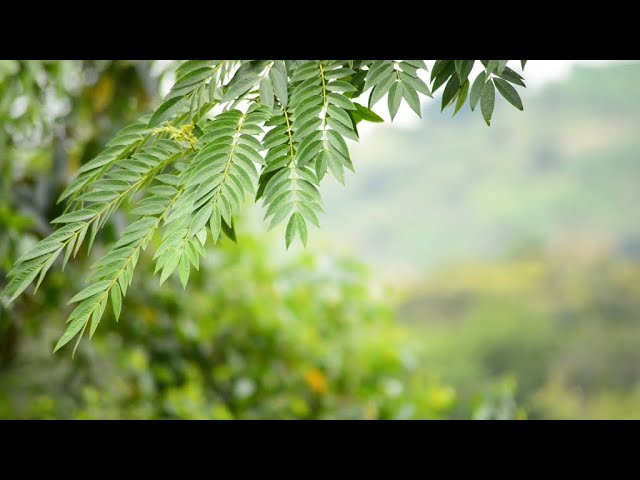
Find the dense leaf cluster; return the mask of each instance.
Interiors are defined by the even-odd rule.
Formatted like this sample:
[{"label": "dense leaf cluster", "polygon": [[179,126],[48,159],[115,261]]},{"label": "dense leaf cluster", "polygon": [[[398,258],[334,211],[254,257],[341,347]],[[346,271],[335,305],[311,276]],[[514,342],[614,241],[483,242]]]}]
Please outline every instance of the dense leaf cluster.
[{"label": "dense leaf cluster", "polygon": [[[438,60],[432,67],[428,85],[418,73],[428,71],[423,60],[401,60],[301,61],[263,60],[244,61],[187,61],[176,69],[176,81],[161,105],[153,112],[120,131],[95,158],[81,167],[77,176],[59,199],[66,202],[65,213],[53,221],[61,227],[16,261],[3,295],[12,302],[35,280],[37,288],[57,258],[62,257],[62,269],[86,240],[89,251],[98,232],[123,202],[131,203],[134,218],[108,253],[95,263],[87,282],[89,286],[70,300],[77,305],[68,318],[68,328],[56,346],[57,350],[78,335],[78,343],[88,326],[92,337],[109,303],[117,320],[139,257],[157,233],[162,238],[154,257],[161,284],[176,270],[185,288],[192,267],[198,269],[207,241],[217,242],[223,234],[235,240],[234,219],[248,197],[264,203],[269,228],[286,224],[285,239],[287,248],[297,236],[306,245],[310,224],[319,227],[318,215],[323,212],[319,184],[328,173],[344,184],[345,170],[354,170],[346,140],[358,141],[358,124],[362,121],[383,121],[371,108],[386,96],[390,117],[394,119],[403,100],[420,116],[421,96],[430,96],[443,86],[442,111],[452,105],[456,114],[468,99],[472,110],[478,105],[487,124],[491,124],[496,90],[515,107],[522,109],[521,99],[512,84],[524,86],[522,77],[507,66],[507,60],[481,60],[482,69],[473,82],[469,78],[476,60]],[[368,95],[367,106],[355,100]]]}]

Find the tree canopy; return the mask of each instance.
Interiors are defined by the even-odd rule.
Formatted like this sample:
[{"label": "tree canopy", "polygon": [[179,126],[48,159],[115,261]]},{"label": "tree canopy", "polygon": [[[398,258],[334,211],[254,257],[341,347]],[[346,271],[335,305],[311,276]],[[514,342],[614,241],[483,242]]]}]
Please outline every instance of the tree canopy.
[{"label": "tree canopy", "polygon": [[[139,258],[154,238],[159,237],[154,257],[161,284],[176,271],[185,289],[192,267],[198,270],[207,242],[217,243],[223,235],[235,241],[234,217],[239,213],[247,197],[263,202],[269,229],[284,223],[287,249],[296,237],[306,246],[310,224],[319,228],[319,216],[323,211],[319,185],[328,173],[344,184],[345,170],[354,171],[347,141],[359,141],[358,124],[363,121],[380,122],[384,120],[371,109],[385,97],[389,114],[393,121],[402,102],[421,116],[421,98],[442,89],[441,110],[451,109],[454,115],[468,102],[472,110],[479,109],[485,122],[490,125],[497,92],[520,111],[523,107],[515,86],[525,86],[522,76],[508,66],[508,60],[480,60],[481,69],[474,79],[470,77],[477,60],[438,60],[433,64],[426,83],[418,73],[428,71],[423,60],[351,60],[337,61],[229,60],[185,61],[175,69],[175,83],[158,108],[119,131],[93,159],[79,168],[77,176],[58,199],[67,207],[52,223],[59,227],[16,261],[3,294],[7,302],[13,301],[34,281],[37,289],[56,260],[62,256],[62,269],[84,244],[89,253],[98,232],[125,201],[133,206],[131,221],[108,252],[94,264],[87,280],[88,285],[68,302],[78,304],[68,318],[68,327],[55,347],[56,351],[77,336],[76,348],[87,328],[92,337],[109,303],[117,320]],[[3,99],[39,87],[37,74],[28,70],[3,85]],[[27,103],[27,108],[37,108],[37,103]]]}]

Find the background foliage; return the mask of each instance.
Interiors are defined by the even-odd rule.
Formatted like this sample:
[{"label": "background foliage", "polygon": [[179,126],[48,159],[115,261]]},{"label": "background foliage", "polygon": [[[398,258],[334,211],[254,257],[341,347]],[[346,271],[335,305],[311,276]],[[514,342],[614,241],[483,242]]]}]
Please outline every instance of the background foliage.
[{"label": "background foliage", "polygon": [[[349,189],[336,186],[326,193],[326,235],[342,234],[341,250],[371,265],[381,277],[402,285],[397,318],[420,330],[431,365],[464,397],[481,391],[488,380],[509,376],[517,382],[516,401],[531,418],[640,418],[639,374],[640,296],[638,289],[640,224],[632,211],[640,199],[637,183],[640,173],[640,141],[636,133],[640,124],[640,64],[614,64],[599,68],[577,68],[568,78],[522,94],[527,110],[522,114],[506,106],[496,106],[495,119],[490,129],[477,124],[466,109],[445,123],[434,109],[426,109],[421,122],[403,129],[378,129],[352,151],[360,171],[349,178]],[[393,228],[386,228],[386,219],[393,215]],[[535,71],[534,61],[526,68]]]}]

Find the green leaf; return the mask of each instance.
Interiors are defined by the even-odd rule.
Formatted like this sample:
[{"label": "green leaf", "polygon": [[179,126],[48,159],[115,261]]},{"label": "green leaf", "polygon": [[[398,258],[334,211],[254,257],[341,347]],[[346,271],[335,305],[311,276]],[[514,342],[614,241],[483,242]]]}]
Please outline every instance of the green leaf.
[{"label": "green leaf", "polygon": [[[304,147],[299,147],[296,153],[296,164],[299,166],[304,166],[311,162],[323,147],[322,141],[316,139],[315,141],[308,143]],[[284,159],[288,162],[288,156]]]},{"label": "green leaf", "polygon": [[527,60],[521,60],[521,67],[523,71],[525,68],[525,66],[527,62]]},{"label": "green leaf", "polygon": [[341,162],[338,157],[329,151],[324,151],[324,156],[328,164],[328,168],[332,175],[343,185],[345,185],[344,170]]},{"label": "green leaf", "polygon": [[212,67],[219,63],[219,60],[188,60],[179,66],[176,70],[176,78],[180,79],[184,78],[188,75],[197,70],[199,70]]},{"label": "green leaf", "polygon": [[69,304],[79,302],[99,293],[107,289],[112,283],[112,282],[108,280],[104,280],[97,283],[86,288],[72,298],[68,303]]},{"label": "green leaf", "polygon": [[[297,127],[294,133],[294,139],[301,141],[319,128],[322,122],[321,118],[313,118],[301,126]],[[281,144],[287,143],[289,141],[288,136],[282,136],[269,143],[264,143],[266,148],[272,148]]]},{"label": "green leaf", "polygon": [[329,142],[344,158],[349,159],[349,154],[348,147],[344,139],[336,131],[329,130],[327,133],[327,137]]},{"label": "green leaf", "polygon": [[98,230],[98,224],[99,223],[95,222],[91,224],[91,228],[88,246],[87,247],[87,252],[90,252]]},{"label": "green leaf", "polygon": [[328,79],[341,79],[349,76],[354,74],[355,73],[353,69],[347,68],[337,68],[339,69],[325,71],[325,78]]},{"label": "green leaf", "polygon": [[199,243],[195,244],[198,245],[200,249],[201,248],[199,251],[201,256],[206,256],[206,251],[202,248],[205,244],[206,243],[207,233],[206,229],[202,229],[196,236],[197,240],[198,239]]},{"label": "green leaf", "polygon": [[505,99],[519,110],[523,110],[523,105],[519,95],[513,86],[504,80],[498,78],[494,78],[493,81],[497,90]]},{"label": "green leaf", "polygon": [[316,77],[319,73],[319,61],[306,61],[303,63],[298,65],[293,71],[291,78],[292,82],[301,82],[310,78]]},{"label": "green leaf", "polygon": [[481,94],[480,105],[482,114],[484,119],[488,126],[490,126],[490,124],[494,108],[495,98],[495,94],[494,85],[492,81],[487,81],[483,89]]},{"label": "green leaf", "polygon": [[250,90],[255,86],[259,79],[261,74],[267,63],[266,61],[258,60],[243,64],[238,70],[227,86],[222,102],[228,102],[236,99]]},{"label": "green leaf", "polygon": [[67,328],[63,335],[59,340],[56,345],[54,349],[54,353],[58,351],[62,347],[65,345],[82,330],[85,328],[89,320],[89,315],[84,315],[78,317],[73,320]]},{"label": "green leaf", "polygon": [[300,213],[295,213],[296,219],[297,230],[302,243],[306,248],[308,237],[308,230],[304,219]]},{"label": "green leaf", "polygon": [[420,100],[415,90],[403,86],[403,97],[415,113],[421,118],[421,111]]},{"label": "green leaf", "polygon": [[[90,338],[92,338],[97,328],[103,313],[101,306],[99,307],[95,307],[91,315]],[[79,343],[82,336],[82,334],[78,339],[74,348],[74,354]],[[101,302],[102,305],[108,297],[103,297],[105,298]],[[84,331],[85,326],[82,331]]]},{"label": "green leaf", "polygon": [[449,70],[453,71],[454,67],[453,61],[449,60],[436,60],[432,68],[431,79],[432,84],[436,78],[442,73]]},{"label": "green leaf", "polygon": [[180,260],[181,256],[179,252],[171,252],[171,254],[169,255],[162,271],[159,284],[162,285],[173,272],[177,267]]},{"label": "green leaf", "polygon": [[161,124],[173,117],[180,109],[185,98],[184,96],[177,97],[171,98],[163,103],[154,113],[149,121],[148,126],[150,128],[156,127]]},{"label": "green leaf", "polygon": [[110,295],[112,303],[112,307],[116,321],[118,321],[120,316],[121,311],[122,301],[121,290],[117,287],[111,288]]},{"label": "green leaf", "polygon": [[427,68],[425,63],[424,60],[403,60],[403,62],[407,63],[417,68],[422,69],[426,69]]},{"label": "green leaf", "polygon": [[272,108],[274,104],[274,94],[272,86],[268,76],[261,81],[259,93],[262,104],[270,108]]},{"label": "green leaf", "polygon": [[[35,287],[34,292],[38,292],[37,291],[46,274],[54,262],[63,250],[62,246],[58,251],[54,252],[48,260],[44,264],[42,268],[37,282]],[[68,259],[68,255],[69,255],[73,248],[73,241],[67,245],[67,251],[64,257]]]},{"label": "green leaf", "polygon": [[440,74],[433,80],[433,74],[432,79],[433,84],[431,90],[432,94],[436,92],[439,88],[447,82],[451,76],[455,76],[455,69],[453,60],[448,62]]},{"label": "green leaf", "polygon": [[426,83],[422,79],[415,77],[410,76],[403,72],[400,72],[400,79],[403,83],[406,88],[410,88],[427,96],[432,97],[431,93]]},{"label": "green leaf", "polygon": [[[78,239],[78,237],[76,237],[71,239],[67,245],[66,251],[64,253],[64,257],[62,260],[62,270],[64,273],[64,270],[67,265],[67,263],[71,257],[71,255],[73,252],[73,248],[75,244]],[[86,233],[87,229],[86,227],[82,232]],[[81,240],[80,238],[80,242],[81,244],[83,239],[84,241],[84,236]]]},{"label": "green leaf", "polygon": [[190,124],[192,121],[194,114],[196,110],[197,96],[197,92],[192,95],[189,110],[188,120]]},{"label": "green leaf", "polygon": [[287,228],[285,232],[284,237],[287,249],[288,249],[296,235],[298,231],[298,227],[296,219],[297,219],[298,212],[295,212],[289,219],[289,223],[287,223]]},{"label": "green leaf", "polygon": [[97,191],[86,193],[77,197],[77,201],[80,202],[86,201],[89,202],[108,202],[112,200],[118,196],[117,192],[109,191]]},{"label": "green leaf", "polygon": [[469,81],[465,80],[459,91],[453,115],[454,115],[461,109],[465,102],[469,91]]},{"label": "green leaf", "polygon": [[487,65],[486,68],[487,72],[490,73],[496,73],[497,70],[499,66],[499,60],[489,60]]},{"label": "green leaf", "polygon": [[344,92],[352,92],[356,90],[354,86],[349,83],[342,81],[334,81],[327,84],[326,87],[328,91],[341,93]]},{"label": "green leaf", "polygon": [[64,239],[58,240],[53,240],[49,237],[40,242],[33,248],[23,255],[16,260],[15,265],[18,265],[26,261],[43,256],[44,255],[52,252],[58,249]]},{"label": "green leaf", "polygon": [[505,67],[502,73],[498,76],[510,82],[521,86],[526,88],[526,86],[523,80],[523,77],[508,67]]},{"label": "green leaf", "polygon": [[155,179],[163,183],[170,185],[178,185],[178,177],[174,175],[168,174],[163,174],[155,176]]},{"label": "green leaf", "polygon": [[482,71],[476,78],[471,88],[470,95],[470,102],[471,110],[474,111],[476,106],[479,101],[486,82],[487,76],[486,71]]},{"label": "green leaf", "polygon": [[269,71],[269,78],[270,78],[274,93],[280,102],[283,108],[286,108],[288,104],[287,80],[280,71],[275,68],[275,66]]},{"label": "green leaf", "polygon": [[166,207],[164,202],[155,202],[151,203],[147,201],[145,204],[138,207],[131,211],[135,215],[155,215],[163,212]]},{"label": "green leaf", "polygon": [[324,177],[328,168],[329,158],[330,154],[328,150],[323,150],[316,158],[315,172],[318,179],[320,182]]},{"label": "green leaf", "polygon": [[210,220],[209,225],[214,243],[217,242],[220,234],[221,226],[221,221],[222,221],[219,209],[214,206]]},{"label": "green leaf", "polygon": [[327,96],[329,103],[336,105],[346,110],[355,110],[356,108],[354,104],[346,97],[343,95],[335,93],[328,93]]},{"label": "green leaf", "polygon": [[320,227],[318,218],[310,206],[304,203],[298,203],[298,210],[308,222],[309,221],[314,225],[319,228]]},{"label": "green leaf", "polygon": [[186,254],[189,260],[196,270],[199,270],[199,256],[197,248],[193,242],[193,240],[190,240],[188,244],[188,248],[186,250]]},{"label": "green leaf", "polygon": [[343,136],[355,141],[358,141],[358,137],[353,129],[346,126],[342,123],[338,121],[333,118],[329,117],[327,120],[327,124],[334,130],[335,130]]},{"label": "green leaf", "polygon": [[36,277],[42,268],[42,265],[35,265],[15,275],[10,281],[4,290],[3,295],[8,297],[8,301],[9,303],[16,299],[31,283]]},{"label": "green leaf", "polygon": [[298,234],[302,243],[305,247],[307,244],[307,225],[304,220],[302,216],[299,212],[295,212],[289,220],[285,234],[285,239],[287,250],[295,238],[296,234]]},{"label": "green leaf", "polygon": [[107,206],[104,202],[99,204],[95,204],[90,207],[84,209],[71,212],[67,214],[62,215],[51,221],[51,223],[66,223],[81,222],[92,218],[96,216],[99,212],[104,211]]},{"label": "green leaf", "polygon": [[198,83],[209,78],[213,73],[213,69],[209,66],[205,66],[205,67],[190,71],[190,72],[180,77],[172,88],[172,90],[178,90],[185,87],[192,86],[194,90],[198,85]]},{"label": "green leaf", "polygon": [[[75,246],[73,254],[74,258],[77,254],[82,244],[89,229],[89,224],[85,224],[80,231],[79,230],[78,236],[75,242]],[[63,261],[63,270],[64,268],[65,263]]]},{"label": "green leaf", "polygon": [[448,107],[448,106],[453,100],[458,92],[460,85],[457,75],[452,75],[448,81],[443,93],[441,105],[441,111]]},{"label": "green leaf", "polygon": [[127,190],[130,186],[129,182],[118,180],[102,180],[94,182],[93,186],[96,190],[121,191]]},{"label": "green leaf", "polygon": [[293,203],[288,203],[281,206],[274,214],[268,227],[268,231],[274,228],[282,222],[287,216],[291,211],[293,207]]},{"label": "green leaf", "polygon": [[81,173],[88,172],[104,166],[112,162],[117,159],[122,152],[126,150],[126,146],[117,146],[106,149],[93,159],[82,166],[79,171]]},{"label": "green leaf", "polygon": [[356,103],[353,104],[356,106],[356,111],[362,120],[374,123],[383,123],[384,119],[374,112],[368,108]]},{"label": "green leaf", "polygon": [[87,175],[81,175],[74,179],[60,196],[57,201],[58,204],[62,202],[65,199],[71,196],[79,191],[87,184],[91,177]]},{"label": "green leaf", "polygon": [[187,284],[189,279],[190,269],[189,260],[187,255],[182,255],[179,262],[178,270],[179,276],[183,289],[186,289]]},{"label": "green leaf", "polygon": [[221,225],[222,231],[227,237],[235,243],[237,243],[237,241],[235,229],[233,222],[233,220],[230,226],[223,218],[221,221]]},{"label": "green leaf", "polygon": [[363,89],[365,91],[374,86],[378,84],[387,80],[389,76],[393,76],[394,75],[391,61],[386,64],[381,68],[371,69],[368,71]]},{"label": "green leaf", "polygon": [[306,224],[301,232],[300,226],[300,222],[304,223],[304,221],[299,213],[295,211],[291,216],[287,225],[285,234],[286,248],[288,249],[294,239],[296,234],[300,234],[300,237],[303,244],[306,245],[306,233],[307,235]]},{"label": "green leaf", "polygon": [[459,80],[462,84],[467,79],[473,68],[475,61],[473,60],[455,60],[455,65]]},{"label": "green leaf", "polygon": [[389,91],[388,102],[388,107],[392,122],[397,113],[402,99],[403,93],[403,87],[401,82],[397,81],[391,86]]},{"label": "green leaf", "polygon": [[384,95],[388,93],[391,88],[395,83],[396,79],[395,74],[392,73],[382,81],[373,88],[369,97],[368,103],[368,107],[371,109]]},{"label": "green leaf", "polygon": [[331,104],[329,104],[327,113],[330,117],[335,119],[339,121],[349,128],[353,128],[353,122],[351,118],[346,111],[342,109]]},{"label": "green leaf", "polygon": [[192,235],[196,235],[199,231],[207,225],[213,212],[213,205],[207,205],[198,211],[193,217],[190,228]]}]

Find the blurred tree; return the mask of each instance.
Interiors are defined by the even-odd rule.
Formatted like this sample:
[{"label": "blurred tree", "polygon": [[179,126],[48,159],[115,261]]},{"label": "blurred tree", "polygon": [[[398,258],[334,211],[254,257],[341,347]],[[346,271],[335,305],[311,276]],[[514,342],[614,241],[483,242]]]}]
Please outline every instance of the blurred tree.
[{"label": "blurred tree", "polygon": [[640,352],[637,347],[640,342],[640,267],[637,263],[601,256],[567,264],[554,259],[549,253],[540,253],[525,260],[520,258],[491,263],[450,266],[418,284],[420,288],[400,310],[398,317],[411,325],[424,341],[424,362],[440,373],[458,394],[464,411],[451,413],[464,415],[470,406],[475,418],[498,418],[503,414],[519,416],[518,408],[525,408],[528,418],[637,418],[640,413]]}]

